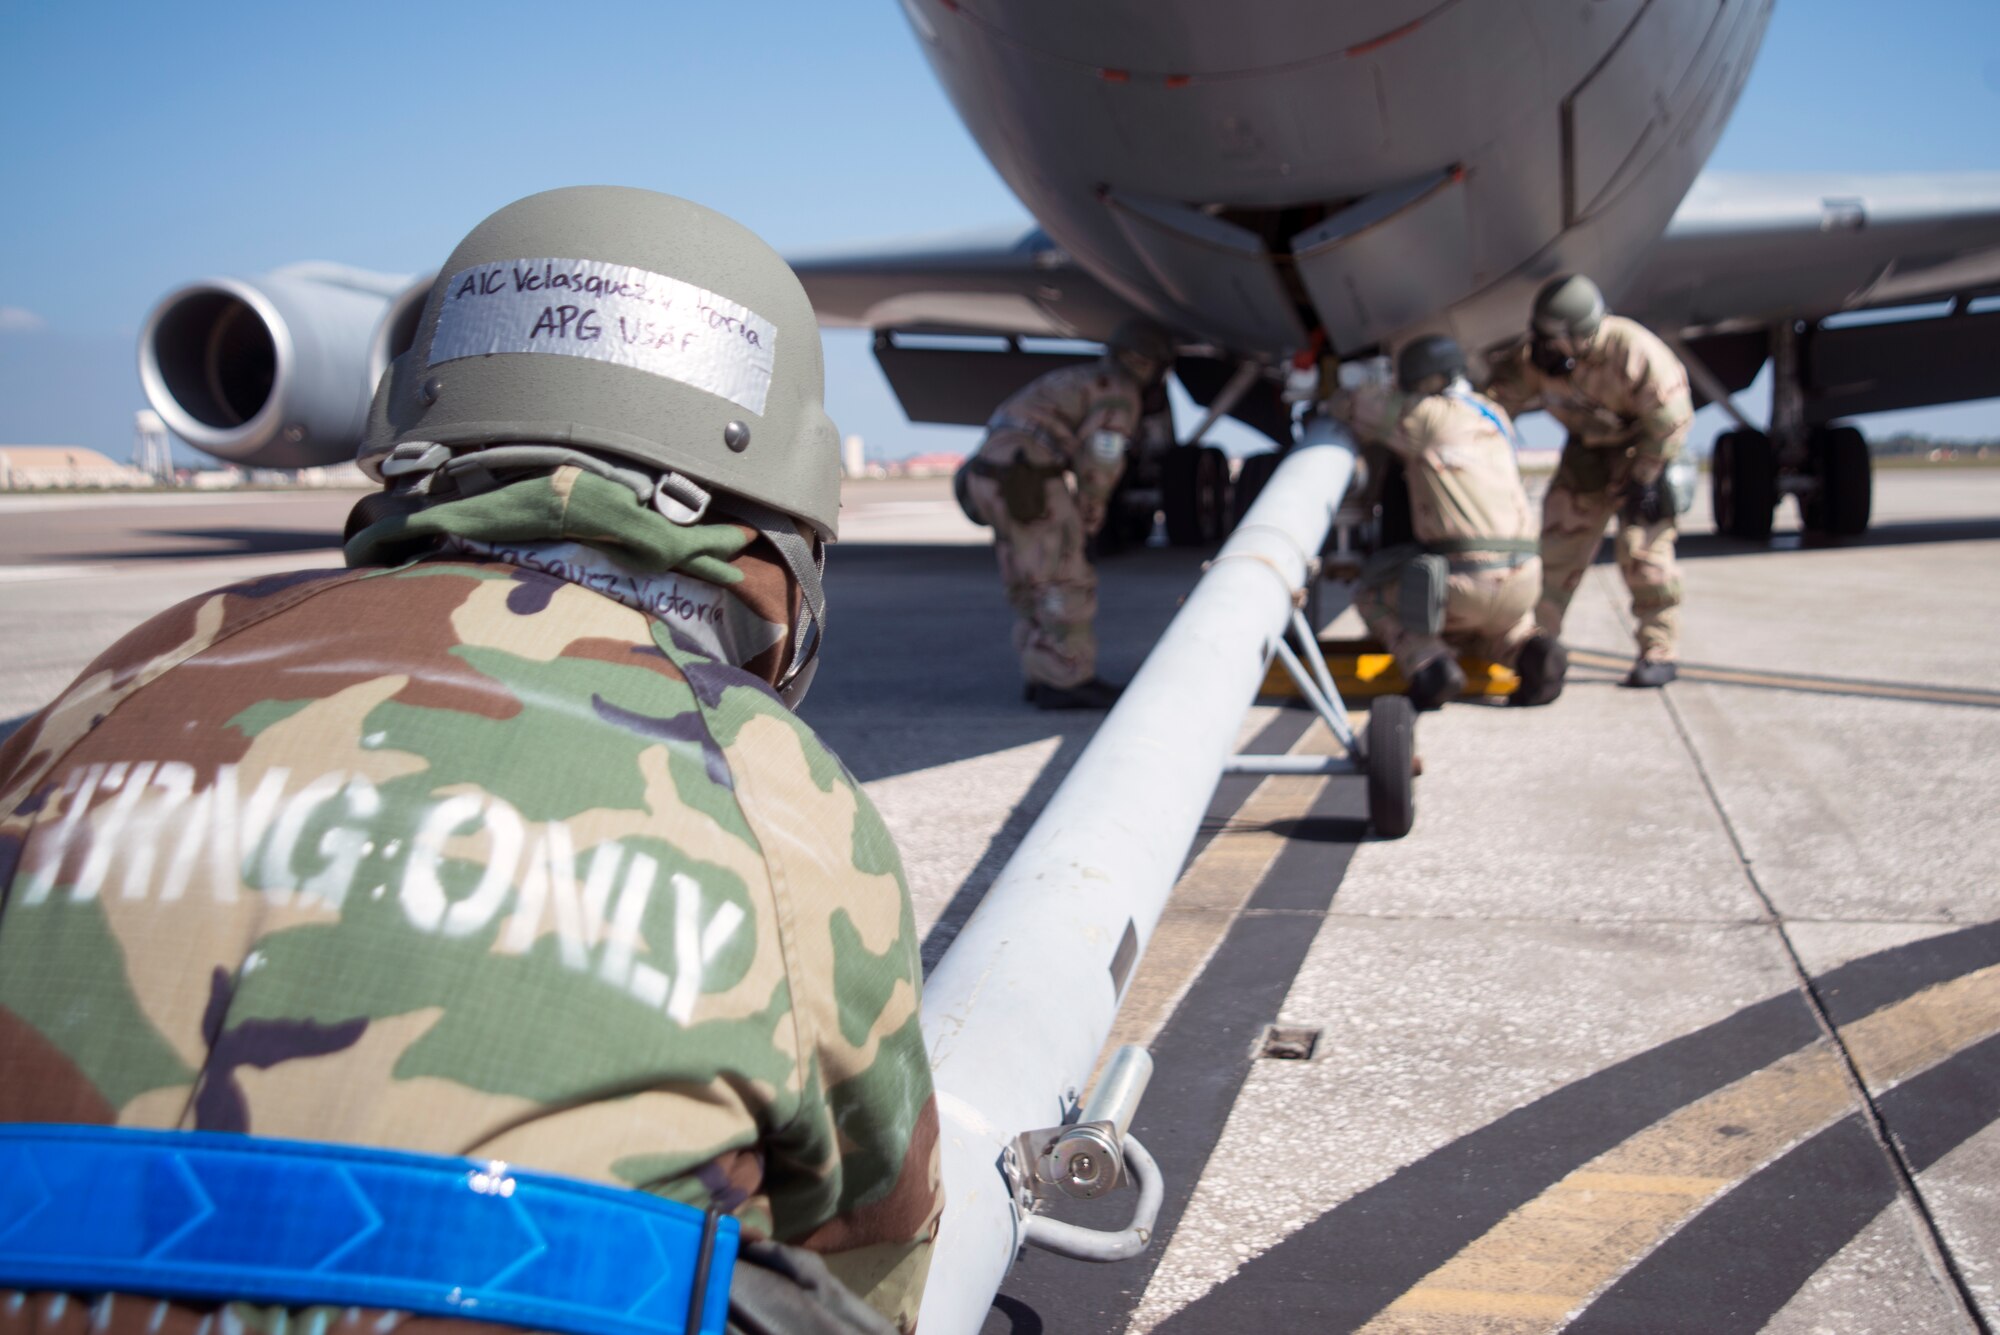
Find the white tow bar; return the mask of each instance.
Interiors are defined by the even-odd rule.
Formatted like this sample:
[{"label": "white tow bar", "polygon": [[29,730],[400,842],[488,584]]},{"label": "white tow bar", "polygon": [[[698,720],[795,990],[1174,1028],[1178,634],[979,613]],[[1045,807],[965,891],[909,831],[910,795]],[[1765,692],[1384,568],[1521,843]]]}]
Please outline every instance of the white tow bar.
[{"label": "white tow bar", "polygon": [[[924,1335],[974,1335],[1021,1246],[1031,1239],[1071,1255],[1130,1256],[1148,1242],[1162,1187],[1151,1160],[1122,1133],[1136,1103],[1132,1065],[1107,1069],[1128,1092],[1104,1090],[1091,1109],[1117,1106],[1100,1141],[1139,1179],[1143,1220],[1097,1247],[1032,1218],[1035,1165],[1024,1161],[1023,1134],[1074,1124],[1082,1092],[1181,869],[1221,774],[1233,763],[1237,732],[1294,617],[1354,470],[1354,448],[1346,433],[1323,419],[1310,424],[1203,577],[925,985],[923,1028],[937,1086],[946,1208],[920,1314]],[[1081,1140],[1073,1136],[1046,1142],[1075,1176]]]}]

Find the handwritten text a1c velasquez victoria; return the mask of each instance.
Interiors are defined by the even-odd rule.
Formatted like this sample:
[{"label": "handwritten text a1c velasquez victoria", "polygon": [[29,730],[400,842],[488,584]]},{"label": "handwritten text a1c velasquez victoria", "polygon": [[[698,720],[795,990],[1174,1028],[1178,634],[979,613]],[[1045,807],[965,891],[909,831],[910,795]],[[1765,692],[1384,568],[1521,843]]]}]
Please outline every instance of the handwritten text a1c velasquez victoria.
[{"label": "handwritten text a1c velasquez victoria", "polygon": [[775,327],[749,308],[693,284],[642,269],[600,261],[556,258],[498,262],[461,270],[448,280],[427,364],[505,353],[556,354],[612,363],[681,383],[722,397],[761,416],[769,394],[777,335]]}]

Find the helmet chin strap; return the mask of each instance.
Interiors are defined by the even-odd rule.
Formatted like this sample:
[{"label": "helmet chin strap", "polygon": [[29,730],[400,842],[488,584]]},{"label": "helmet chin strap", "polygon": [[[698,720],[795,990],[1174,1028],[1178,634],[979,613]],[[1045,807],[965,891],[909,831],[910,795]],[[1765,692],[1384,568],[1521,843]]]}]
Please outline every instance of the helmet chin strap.
[{"label": "helmet chin strap", "polygon": [[801,590],[801,617],[791,634],[791,659],[774,686],[787,704],[795,707],[804,697],[814,674],[826,618],[823,584],[824,544],[802,537],[790,515],[741,496],[715,494],[685,476],[671,471],[658,475],[620,466],[591,453],[563,446],[531,443],[495,445],[459,454],[430,442],[405,442],[384,458],[380,470],[394,497],[441,497],[436,485],[440,479],[449,481],[444,493],[470,497],[503,485],[503,474],[548,471],[573,466],[629,487],[637,500],[676,524],[691,525],[713,517],[738,521],[756,530],[776,551]]},{"label": "helmet chin strap", "polygon": [[788,705],[795,707],[803,699],[817,668],[816,658],[824,635],[826,616],[823,588],[824,544],[802,536],[790,515],[740,496],[728,495],[717,500],[716,509],[728,518],[740,520],[756,530],[777,552],[801,590],[801,619],[793,629],[791,659],[775,686]]}]

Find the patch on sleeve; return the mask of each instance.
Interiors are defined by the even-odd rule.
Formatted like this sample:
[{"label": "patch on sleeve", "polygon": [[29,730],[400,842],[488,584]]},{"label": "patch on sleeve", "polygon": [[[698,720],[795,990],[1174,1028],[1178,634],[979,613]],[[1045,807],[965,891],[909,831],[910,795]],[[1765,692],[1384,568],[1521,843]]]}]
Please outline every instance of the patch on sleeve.
[{"label": "patch on sleeve", "polygon": [[1123,456],[1127,443],[1125,435],[1112,431],[1098,431],[1091,435],[1089,443],[1090,450],[1094,458],[1101,463],[1109,464],[1117,461]]},{"label": "patch on sleeve", "polygon": [[450,279],[431,346],[429,365],[503,352],[577,356],[617,364],[717,394],[756,414],[763,414],[772,375],[777,329],[745,306],[692,284],[638,268],[594,260],[543,258],[489,263],[457,272]]}]

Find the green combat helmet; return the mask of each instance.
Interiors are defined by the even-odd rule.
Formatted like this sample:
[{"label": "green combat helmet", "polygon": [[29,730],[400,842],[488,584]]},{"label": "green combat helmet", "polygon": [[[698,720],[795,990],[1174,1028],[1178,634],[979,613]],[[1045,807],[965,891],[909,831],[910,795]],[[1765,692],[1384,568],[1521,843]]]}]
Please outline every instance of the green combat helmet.
[{"label": "green combat helmet", "polygon": [[[1406,393],[1438,392],[1466,373],[1466,360],[1456,341],[1448,336],[1432,334],[1417,338],[1404,346],[1397,359],[1397,386]],[[1440,382],[1429,391],[1423,387],[1435,377]]]},{"label": "green combat helmet", "polygon": [[1534,302],[1531,323],[1533,339],[1532,356],[1538,368],[1551,375],[1566,375],[1574,370],[1575,359],[1596,335],[1607,312],[1602,292],[1590,278],[1572,273],[1553,278],[1540,289]]},{"label": "green combat helmet", "polygon": [[1150,386],[1172,366],[1176,352],[1174,340],[1162,327],[1142,317],[1134,316],[1125,319],[1116,327],[1106,345],[1106,353],[1144,386]]},{"label": "green combat helmet", "polygon": [[802,618],[779,690],[794,700],[803,693],[824,627],[823,544],[835,536],[839,502],[838,435],[822,406],[823,366],[817,323],[803,287],[781,257],[752,232],[719,213],[680,198],[634,188],[595,186],[553,190],[516,201],[483,220],[454,250],[430,291],[414,343],[378,386],[358,463],[391,486],[387,499],[427,494],[440,476],[464,492],[488,485],[494,472],[576,465],[619,481],[674,523],[732,520],[757,529],[780,553],[803,592]]}]

